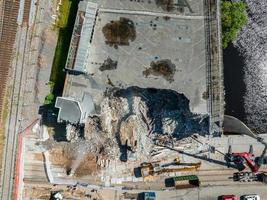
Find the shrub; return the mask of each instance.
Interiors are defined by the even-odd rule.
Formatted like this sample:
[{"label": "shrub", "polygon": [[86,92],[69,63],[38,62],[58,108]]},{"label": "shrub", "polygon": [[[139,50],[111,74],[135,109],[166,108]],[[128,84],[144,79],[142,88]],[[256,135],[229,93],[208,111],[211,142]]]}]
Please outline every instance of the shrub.
[{"label": "shrub", "polygon": [[234,41],[236,39],[238,31],[247,23],[246,6],[246,4],[242,2],[238,2],[222,1],[221,7],[221,11],[222,33],[222,44],[223,48],[226,48],[230,42]]}]

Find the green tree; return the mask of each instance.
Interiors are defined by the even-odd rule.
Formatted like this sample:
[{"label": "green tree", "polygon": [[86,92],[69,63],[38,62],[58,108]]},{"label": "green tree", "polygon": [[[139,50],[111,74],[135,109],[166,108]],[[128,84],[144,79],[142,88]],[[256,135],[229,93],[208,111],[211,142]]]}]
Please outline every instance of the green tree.
[{"label": "green tree", "polygon": [[222,1],[221,7],[221,11],[222,33],[222,44],[223,48],[227,47],[229,43],[236,39],[238,31],[247,23],[246,6],[246,4],[242,2],[238,2]]}]

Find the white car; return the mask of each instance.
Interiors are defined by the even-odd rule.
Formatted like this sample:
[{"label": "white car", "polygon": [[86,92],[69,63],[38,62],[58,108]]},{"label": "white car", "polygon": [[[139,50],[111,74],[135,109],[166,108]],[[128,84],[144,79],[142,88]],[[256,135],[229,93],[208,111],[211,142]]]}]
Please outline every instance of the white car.
[{"label": "white car", "polygon": [[255,194],[248,194],[250,195],[245,195],[241,196],[241,200],[260,200],[260,196]]}]

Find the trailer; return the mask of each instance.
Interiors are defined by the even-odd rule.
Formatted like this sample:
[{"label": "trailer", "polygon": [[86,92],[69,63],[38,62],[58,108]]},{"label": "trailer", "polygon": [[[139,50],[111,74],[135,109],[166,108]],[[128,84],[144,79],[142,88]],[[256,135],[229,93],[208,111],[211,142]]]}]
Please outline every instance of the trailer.
[{"label": "trailer", "polygon": [[183,176],[177,176],[170,179],[169,180],[171,183],[172,187],[175,187],[177,189],[190,188],[199,187],[200,185],[200,181],[198,177],[199,176],[193,175],[185,175]]}]

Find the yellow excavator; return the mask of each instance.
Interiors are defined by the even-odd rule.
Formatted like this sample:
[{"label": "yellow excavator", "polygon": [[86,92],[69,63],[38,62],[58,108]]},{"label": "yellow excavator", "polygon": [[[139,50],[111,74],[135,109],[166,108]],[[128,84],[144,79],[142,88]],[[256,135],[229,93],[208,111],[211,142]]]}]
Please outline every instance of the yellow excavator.
[{"label": "yellow excavator", "polygon": [[[182,163],[178,156],[174,161],[166,164],[160,164],[160,161],[158,161],[147,163],[142,163],[140,167],[142,177],[146,179],[150,179],[151,178],[155,175],[158,175],[163,173],[180,172],[191,171],[195,171],[199,169],[201,165],[201,162],[195,163]],[[169,167],[173,165],[179,166],[174,168],[172,166],[171,168]],[[181,166],[187,166],[185,167],[179,167]]]}]

